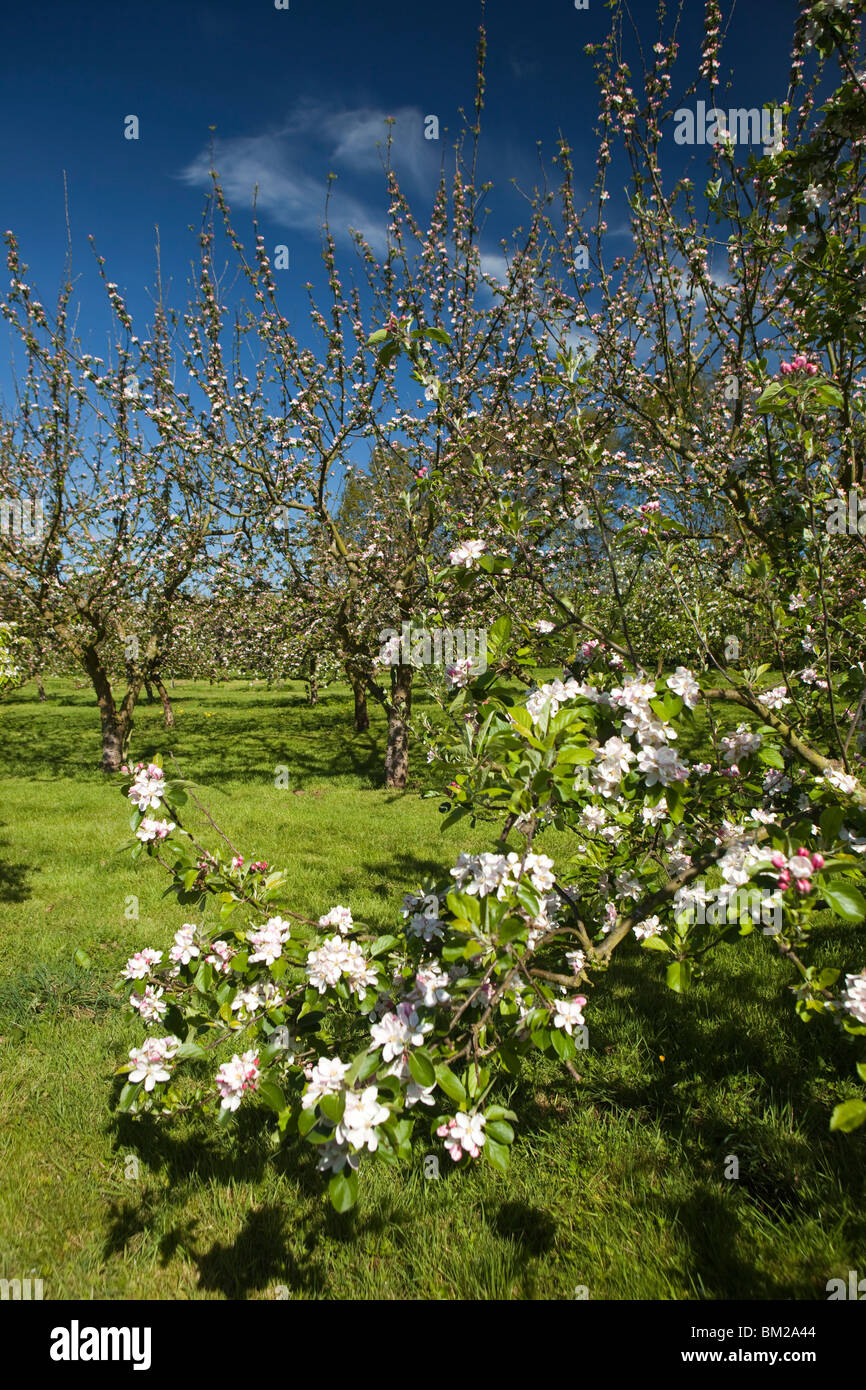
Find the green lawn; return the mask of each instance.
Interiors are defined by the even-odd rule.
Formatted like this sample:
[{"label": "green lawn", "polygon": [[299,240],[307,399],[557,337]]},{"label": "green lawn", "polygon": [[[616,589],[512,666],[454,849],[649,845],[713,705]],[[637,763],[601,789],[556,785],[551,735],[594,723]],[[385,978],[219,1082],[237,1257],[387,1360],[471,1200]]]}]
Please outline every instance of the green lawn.
[{"label": "green lawn", "polygon": [[[0,703],[0,1277],[42,1276],[46,1298],[530,1298],[570,1298],[584,1285],[592,1299],[824,1299],[827,1279],[866,1266],[866,1129],[850,1136],[828,1133],[829,1114],[836,1101],[857,1093],[851,1042],[820,1024],[808,1029],[792,1013],[788,974],[761,936],[720,951],[695,989],[681,998],[665,989],[660,959],[628,943],[588,1006],[590,1051],[580,1054],[581,1084],[545,1060],[537,1062],[511,1102],[521,1116],[510,1175],[502,1179],[487,1164],[456,1173],[442,1152],[440,1180],[425,1180],[423,1145],[411,1170],[366,1169],[358,1209],[343,1218],[331,1211],[310,1148],[275,1155],[250,1108],[228,1132],[180,1118],[168,1129],[112,1113],[113,1073],[142,1032],[121,1010],[116,978],[127,956],[147,943],[166,948],[185,910],[161,896],[167,882],[156,866],[116,853],[128,834],[128,810],[115,781],[99,774],[98,718],[88,690],[49,681],[47,703],[37,704],[32,687]],[[378,789],[385,727],[376,710],[369,735],[352,734],[348,691],[331,686],[314,710],[305,705],[300,684],[269,691],[234,685],[178,685],[176,731],[164,733],[159,707],[139,707],[132,757],[174,751],[241,852],[288,866],[293,908],[318,915],[338,901],[350,905],[357,922],[392,928],[405,892],[467,847],[488,847],[483,832],[439,831],[438,800]],[[836,930],[822,949],[825,963],[863,962],[862,927]],[[727,1155],[739,1157],[739,1180],[724,1178]],[[289,767],[289,790],[274,787],[276,766]]]}]

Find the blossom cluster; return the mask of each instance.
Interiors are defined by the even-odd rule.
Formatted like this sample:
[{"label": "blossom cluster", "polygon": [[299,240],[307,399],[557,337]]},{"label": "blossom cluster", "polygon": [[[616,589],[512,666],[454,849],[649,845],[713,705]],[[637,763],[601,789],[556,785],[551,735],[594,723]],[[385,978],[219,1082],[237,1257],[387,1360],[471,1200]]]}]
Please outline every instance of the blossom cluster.
[{"label": "blossom cluster", "polygon": [[500,901],[509,897],[523,875],[527,876],[533,887],[540,893],[547,893],[556,886],[553,874],[554,862],[547,855],[530,852],[522,857],[514,852],[504,855],[485,852],[479,855],[459,854],[456,864],[450,871],[458,890],[482,897],[494,892]]},{"label": "blossom cluster", "polygon": [[134,780],[127,793],[128,797],[144,815],[148,810],[157,810],[162,803],[165,793],[165,782],[163,770],[158,764],[138,764],[134,769]]},{"label": "blossom cluster", "polygon": [[221,1097],[220,1109],[234,1111],[239,1108],[243,1095],[249,1091],[255,1091],[258,1086],[260,1068],[258,1053],[254,1050],[249,1050],[240,1055],[234,1054],[230,1061],[221,1065],[216,1074],[216,1085]]},{"label": "blossom cluster", "polygon": [[437,1128],[436,1134],[445,1140],[445,1147],[453,1161],[459,1161],[466,1153],[475,1158],[479,1156],[481,1148],[486,1142],[486,1136],[484,1132],[485,1120],[483,1115],[475,1114],[470,1115],[461,1110],[453,1117]]},{"label": "blossom cluster", "polygon": [[762,743],[762,735],[753,732],[744,724],[740,724],[735,731],[723,737],[720,741],[720,745],[725,763],[732,767],[736,767],[740,759],[758,750]]},{"label": "blossom cluster", "polygon": [[282,947],[290,939],[291,933],[290,924],[279,917],[269,918],[264,927],[247,932],[247,937],[256,950],[249,956],[249,963],[261,961],[270,967],[282,954]]},{"label": "blossom cluster", "polygon": [[811,878],[814,873],[820,871],[825,865],[824,856],[817,852],[810,853],[807,847],[799,847],[795,855],[788,858],[780,852],[773,853],[771,860],[772,864],[779,872],[777,887],[784,892],[790,888],[792,884],[801,895],[810,893],[813,887]]},{"label": "blossom cluster", "polygon": [[370,986],[377,983],[376,969],[366,961],[362,948],[355,942],[347,941],[339,936],[328,937],[320,946],[308,953],[306,968],[309,984],[321,994],[345,978],[351,992],[360,995]]}]

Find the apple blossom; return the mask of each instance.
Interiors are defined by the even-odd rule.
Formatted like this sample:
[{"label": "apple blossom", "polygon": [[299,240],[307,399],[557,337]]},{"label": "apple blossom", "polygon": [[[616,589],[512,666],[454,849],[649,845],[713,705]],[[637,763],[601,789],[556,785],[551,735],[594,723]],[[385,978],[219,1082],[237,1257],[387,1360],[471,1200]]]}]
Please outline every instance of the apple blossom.
[{"label": "apple blossom", "polygon": [[304,1108],[312,1108],[323,1096],[338,1093],[343,1087],[345,1077],[350,1065],[341,1061],[339,1057],[335,1056],[330,1058],[320,1058],[316,1064],[308,1070],[308,1084],[303,1097]]},{"label": "apple blossom", "polygon": [[220,1106],[222,1110],[236,1111],[239,1107],[244,1093],[257,1090],[260,1071],[258,1053],[253,1048],[240,1055],[234,1054],[230,1062],[224,1063],[219,1067],[215,1077],[216,1085],[221,1097]]},{"label": "apple blossom", "polygon": [[585,996],[579,995],[570,1000],[562,999],[557,1000],[554,1006],[554,1016],[553,1023],[555,1028],[564,1030],[570,1036],[575,1026],[584,1026],[583,1009],[587,1001]]},{"label": "apple blossom", "polygon": [[336,927],[342,936],[346,934],[353,929],[353,922],[351,910],[338,904],[318,919],[320,927]]},{"label": "apple blossom", "polygon": [[176,827],[174,822],[158,821],[149,817],[145,817],[140,824],[135,832],[138,839],[144,843],[148,843],[165,839]]},{"label": "apple blossom", "polygon": [[334,1137],[338,1144],[347,1144],[354,1150],[365,1148],[375,1153],[380,1139],[375,1129],[389,1118],[389,1109],[378,1101],[378,1088],[371,1084],[361,1092],[347,1091],[343,1116],[335,1130]]},{"label": "apple blossom", "polygon": [[140,1049],[130,1049],[129,1056],[134,1064],[128,1075],[131,1083],[143,1083],[145,1092],[152,1092],[155,1085],[169,1080],[171,1073],[168,1064],[172,1062],[180,1045],[180,1040],[171,1034],[162,1038],[148,1037]]}]

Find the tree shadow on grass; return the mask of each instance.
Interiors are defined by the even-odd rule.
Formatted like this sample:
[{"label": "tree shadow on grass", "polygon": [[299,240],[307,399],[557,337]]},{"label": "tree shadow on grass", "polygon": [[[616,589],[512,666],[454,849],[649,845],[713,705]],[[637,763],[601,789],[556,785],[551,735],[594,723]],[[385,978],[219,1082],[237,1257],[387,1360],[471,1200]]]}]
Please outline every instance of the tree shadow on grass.
[{"label": "tree shadow on grass", "polygon": [[[798,1223],[813,1209],[816,1185],[831,1204],[846,1205],[846,1240],[862,1240],[866,1223],[851,1215],[851,1207],[866,1208],[866,1181],[863,1170],[864,1136],[840,1136],[829,1133],[827,1105],[816,1092],[816,1062],[844,1076],[852,1067],[851,1051],[841,1030],[805,1029],[793,1011],[780,970],[777,993],[754,970],[755,942],[731,947],[718,976],[682,997],[667,989],[662,975],[647,969],[637,947],[624,950],[615,967],[620,1000],[599,1009],[590,1031],[591,1049],[581,1093],[602,1119],[628,1116],[657,1128],[679,1154],[688,1189],[675,1197],[644,1185],[642,1204],[674,1224],[692,1252],[688,1272],[700,1298],[809,1299],[823,1296],[823,1281],[808,1272],[770,1276],[749,1259],[755,1220],[781,1227]],[[664,1065],[647,1078],[616,1064],[621,1035],[624,993],[628,1017]],[[730,1156],[738,1159],[737,1180],[724,1180],[725,1164]],[[633,1180],[636,1158],[630,1154],[624,1161]]]},{"label": "tree shadow on grass", "polygon": [[[368,890],[385,899],[391,899],[402,891],[413,892],[424,879],[440,879],[447,871],[449,860],[447,852],[443,848],[443,856],[440,861],[430,857],[421,857],[408,851],[395,851],[386,862],[362,861],[354,874],[343,877],[336,885],[334,890],[337,895],[357,891],[359,876],[376,880]],[[400,926],[402,905],[398,897],[392,901],[394,926]]]},{"label": "tree shadow on grass", "polygon": [[690,1254],[687,1269],[683,1272],[695,1286],[695,1297],[711,1300],[740,1299],[749,1301],[807,1299],[817,1297],[813,1279],[806,1277],[787,1277],[756,1268],[750,1254],[737,1199],[736,1184],[731,1183],[729,1192],[722,1192],[709,1185],[697,1185],[686,1200],[662,1201],[656,1196],[648,1205],[664,1211],[666,1217],[686,1239]]},{"label": "tree shadow on grass", "polygon": [[[26,901],[31,895],[30,877],[35,870],[33,865],[26,862],[12,863],[0,859],[0,902],[18,903]],[[0,844],[0,850],[9,846],[10,841],[2,840]]]},{"label": "tree shadow on grass", "polygon": [[322,1275],[314,1263],[303,1264],[290,1252],[288,1238],[288,1215],[285,1209],[275,1203],[269,1203],[247,1213],[241,1229],[232,1241],[225,1243],[217,1241],[204,1254],[192,1255],[198,1270],[200,1289],[221,1293],[227,1299],[248,1299],[251,1293],[263,1291],[281,1285],[291,1292],[316,1296],[324,1292]]},{"label": "tree shadow on grass", "polygon": [[548,1211],[520,1202],[504,1202],[491,1213],[490,1224],[498,1236],[511,1241],[517,1246],[521,1254],[527,1257],[537,1257],[550,1251],[554,1245],[558,1226]]},{"label": "tree shadow on grass", "polygon": [[[137,1155],[150,1171],[166,1175],[167,1187],[157,1193],[145,1188],[137,1198],[109,1204],[103,1252],[106,1258],[123,1253],[135,1239],[153,1228],[159,1213],[164,1218],[166,1206],[181,1211],[204,1183],[227,1189],[261,1180],[268,1168],[287,1183],[286,1203],[264,1200],[246,1213],[242,1228],[231,1242],[218,1240],[203,1249],[197,1219],[173,1221],[159,1241],[159,1257],[164,1266],[181,1251],[198,1268],[200,1289],[220,1292],[228,1299],[241,1299],[279,1284],[298,1296],[321,1296],[327,1292],[327,1276],[316,1264],[316,1255],[324,1239],[349,1244],[372,1233],[382,1233],[398,1216],[386,1202],[364,1216],[356,1209],[342,1216],[327,1205],[326,1178],[317,1171],[315,1151],[309,1146],[287,1146],[274,1153],[261,1133],[261,1114],[251,1110],[237,1114],[230,1132],[215,1136],[204,1118],[188,1124],[187,1133],[175,1134],[149,1116],[114,1115],[111,1122],[118,1152]],[[294,1244],[301,1238],[309,1259],[299,1260],[288,1247],[288,1215],[291,1211]],[[297,1192],[314,1201],[298,1213]]]}]

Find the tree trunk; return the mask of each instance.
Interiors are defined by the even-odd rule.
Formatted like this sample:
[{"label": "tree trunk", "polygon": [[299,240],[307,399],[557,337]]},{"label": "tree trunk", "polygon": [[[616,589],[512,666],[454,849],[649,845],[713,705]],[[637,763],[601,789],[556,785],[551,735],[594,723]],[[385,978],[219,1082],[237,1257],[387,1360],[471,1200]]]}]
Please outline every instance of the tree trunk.
[{"label": "tree trunk", "polygon": [[111,682],[95,648],[89,646],[82,658],[96,694],[96,698],[103,735],[103,773],[119,773],[121,765],[132,728],[132,719],[124,710],[118,710],[111,687]]},{"label": "tree trunk", "polygon": [[175,727],[175,717],[170,697],[161,677],[158,674],[154,676],[154,681],[163,707],[164,727],[170,729]]},{"label": "tree trunk", "polygon": [[107,716],[101,706],[102,726],[102,771],[106,773],[114,773],[119,771],[124,760],[126,741],[120,719],[116,716]]},{"label": "tree trunk", "polygon": [[391,667],[391,700],[388,710],[388,725],[385,764],[385,787],[402,789],[406,786],[409,766],[409,721],[411,710],[412,681],[414,672],[412,666],[399,664]]},{"label": "tree trunk", "polygon": [[44,702],[47,698],[41,675],[37,675],[36,679],[38,694],[38,698],[40,702]]},{"label": "tree trunk", "polygon": [[348,672],[354,696],[354,728],[356,732],[364,732],[368,730],[370,725],[366,694],[366,682],[356,674]]},{"label": "tree trunk", "polygon": [[318,703],[319,695],[319,690],[317,674],[317,669],[318,661],[315,656],[310,659],[308,680],[307,678],[308,704],[313,707]]},{"label": "tree trunk", "polygon": [[87,647],[83,655],[83,662],[96,694],[100,713],[102,737],[102,771],[106,773],[118,772],[124,760],[132,728],[132,715],[140,683],[134,683],[128,690],[122,705],[118,711],[107,673],[95,647]]}]

